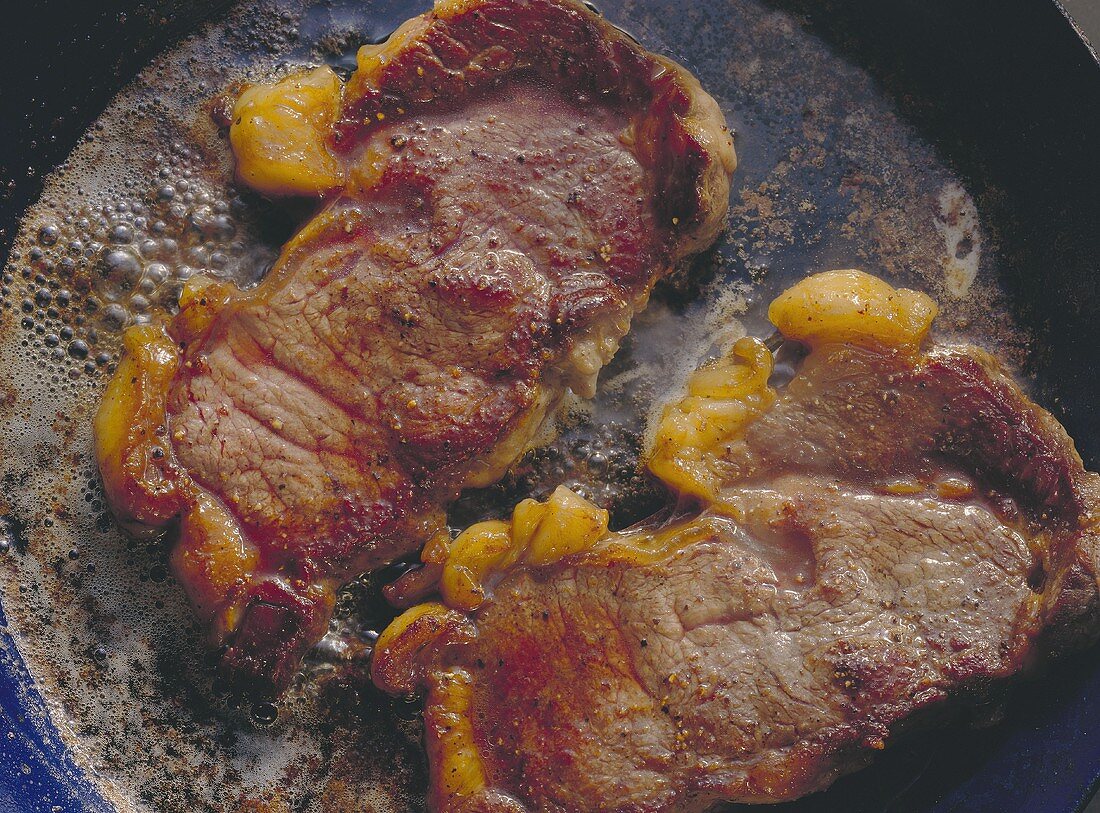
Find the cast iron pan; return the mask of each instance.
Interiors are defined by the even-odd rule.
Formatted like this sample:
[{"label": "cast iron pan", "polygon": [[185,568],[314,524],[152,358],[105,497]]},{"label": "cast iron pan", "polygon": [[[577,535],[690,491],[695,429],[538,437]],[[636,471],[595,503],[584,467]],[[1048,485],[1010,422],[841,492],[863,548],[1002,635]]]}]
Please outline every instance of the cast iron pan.
[{"label": "cast iron pan", "polygon": [[[774,0],[775,17],[758,18],[746,36],[756,42],[760,64],[734,42],[725,53],[721,31],[739,0],[709,0],[693,3],[627,1],[603,4],[609,19],[629,25],[646,46],[665,50],[694,69],[732,114],[743,164],[734,185],[745,193],[733,211],[731,233],[698,273],[752,276],[765,296],[838,248],[827,246],[833,199],[888,180],[894,169],[917,179],[943,165],[966,183],[987,226],[995,287],[1005,295],[996,301],[1023,331],[1003,335],[1004,351],[1032,384],[1033,395],[1065,424],[1090,469],[1100,467],[1100,373],[1095,353],[1100,344],[1100,67],[1093,52],[1056,3],[1022,0],[959,3],[955,0]],[[1100,777],[1100,667],[1094,651],[1058,663],[1039,679],[1016,688],[1003,720],[982,727],[957,725],[906,740],[886,752],[871,769],[842,780],[824,794],[778,809],[796,811],[1076,811],[1086,804]],[[222,2],[75,3],[49,0],[22,4],[18,16],[6,15],[0,37],[0,260],[6,262],[22,211],[38,196],[44,174],[59,164],[113,95],[157,53],[229,4]],[[63,744],[5,626],[0,626],[0,812],[110,810]],[[895,122],[863,121],[856,107],[831,111],[831,88],[849,78],[808,57],[777,53],[783,38],[781,20],[792,21],[824,46],[831,62],[858,65],[873,97],[888,100]],[[879,179],[863,177],[842,149],[846,126],[866,139],[879,125],[887,142],[899,131],[916,132],[933,153],[904,168],[879,166]],[[815,203],[813,210],[786,216],[764,213],[756,192],[779,204],[799,192]],[[797,178],[802,153],[784,154],[790,140],[807,139],[823,147],[818,169]],[[782,93],[753,97],[753,85],[775,62],[790,80]],[[0,531],[9,546],[19,547],[22,530],[18,517],[6,517]],[[423,9],[420,4],[383,3],[395,21]],[[830,173],[852,181],[839,192],[813,187]],[[795,178],[777,186],[771,173],[786,159]],[[883,234],[891,224],[870,220],[858,226]],[[999,343],[996,325],[984,329],[985,344]],[[896,142],[883,155],[902,155]]]}]

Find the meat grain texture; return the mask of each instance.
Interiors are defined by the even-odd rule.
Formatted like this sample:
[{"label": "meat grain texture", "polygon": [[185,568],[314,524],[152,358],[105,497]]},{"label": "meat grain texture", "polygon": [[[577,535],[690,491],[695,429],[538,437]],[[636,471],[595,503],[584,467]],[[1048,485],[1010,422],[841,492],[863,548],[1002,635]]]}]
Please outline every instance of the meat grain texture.
[{"label": "meat grain texture", "polygon": [[989,355],[973,347],[920,343],[935,310],[929,299],[850,272],[815,277],[773,305],[772,316],[787,335],[811,347],[792,381],[777,390],[767,384],[772,356],[758,340],[742,339],[728,359],[698,371],[683,399],[667,408],[649,464],[697,506],[684,517],[617,533],[607,533],[606,513],[561,489],[546,505],[520,504],[511,521],[476,525],[434,558],[442,564],[438,600],[409,610],[381,636],[374,663],[375,681],[391,693],[424,692],[435,811],[704,811],[719,801],[767,803],[808,795],[865,764],[898,733],[946,717],[953,703],[978,698],[1037,659],[1097,638],[1100,477],[1085,471],[1069,437],[1050,415],[1028,400]]},{"label": "meat grain texture", "polygon": [[682,67],[650,53],[573,0],[454,0],[404,24],[385,44],[361,49],[358,69],[345,85],[324,68],[269,86],[246,88],[237,102],[231,134],[241,180],[268,193],[318,197],[318,214],[289,242],[268,278],[247,293],[200,278],[183,291],[180,315],[164,324],[133,329],[97,420],[97,450],[108,498],[119,520],[138,533],[174,527],[173,567],[236,682],[249,689],[279,690],[291,680],[301,656],[327,629],[335,592],[347,578],[411,552],[445,529],[444,509],[462,488],[491,483],[520,455],[566,387],[587,395],[656,281],[716,238],[724,222],[734,158],[731,135],[716,104]]}]

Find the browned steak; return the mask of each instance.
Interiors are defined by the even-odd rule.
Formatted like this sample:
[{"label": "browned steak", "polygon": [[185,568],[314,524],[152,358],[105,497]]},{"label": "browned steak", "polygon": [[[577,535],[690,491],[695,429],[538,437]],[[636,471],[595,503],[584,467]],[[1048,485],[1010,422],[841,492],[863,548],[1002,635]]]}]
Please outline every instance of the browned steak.
[{"label": "browned steak", "polygon": [[658,278],[714,239],[723,222],[734,161],[730,135],[716,104],[682,68],[643,49],[573,0],[455,0],[405,24],[386,45],[363,48],[358,71],[344,88],[324,69],[268,89],[276,98],[241,96],[233,135],[241,176],[268,192],[326,194],[328,202],[288,245],[270,275],[252,292],[194,283],[184,294],[181,313],[165,329],[137,328],[126,337],[128,353],[106,397],[97,425],[100,463],[112,507],[129,526],[160,528],[180,517],[173,567],[234,673],[254,686],[285,686],[302,655],[326,630],[335,591],[346,578],[416,549],[445,528],[443,511],[461,488],[493,481],[516,459],[566,386],[586,394]]},{"label": "browned steak", "polygon": [[[531,519],[531,505],[520,505],[512,522],[476,526],[452,545],[440,589],[443,603],[409,611],[382,637],[374,668],[377,683],[393,693],[427,689],[426,714],[434,806],[438,811],[703,811],[718,801],[776,802],[815,791],[864,764],[899,731],[941,716],[949,703],[982,692],[1063,644],[1087,644],[1097,635],[1098,479],[1084,470],[1069,438],[1052,417],[1029,401],[984,352],[960,346],[913,352],[826,342],[809,354],[792,381],[720,447],[720,486],[700,514],[659,526],[609,534],[597,508],[579,502]],[[489,593],[470,592],[457,565],[463,563]]]}]

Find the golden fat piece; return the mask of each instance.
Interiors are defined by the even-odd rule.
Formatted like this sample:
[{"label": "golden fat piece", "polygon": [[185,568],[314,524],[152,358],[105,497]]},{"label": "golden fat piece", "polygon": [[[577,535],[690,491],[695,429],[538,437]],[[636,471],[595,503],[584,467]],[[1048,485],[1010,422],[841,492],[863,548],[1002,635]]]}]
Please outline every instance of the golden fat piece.
[{"label": "golden fat piece", "polygon": [[776,393],[767,383],[773,368],[772,355],[760,340],[746,337],[738,340],[728,355],[700,368],[687,381],[688,394],[665,408],[648,455],[647,464],[651,472],[676,491],[704,500],[715,500],[719,483],[714,464],[723,454],[724,446],[740,434],[744,427],[774,403]]},{"label": "golden fat piece", "polygon": [[785,291],[770,304],[768,318],[787,338],[801,341],[813,347],[832,342],[839,342],[886,349],[915,350],[925,337],[938,311],[936,303],[924,293],[903,288],[895,289],[882,279],[858,270],[847,269],[822,272],[806,278]]},{"label": "golden fat piece", "polygon": [[257,190],[273,195],[321,196],[344,185],[344,168],[328,148],[328,138],[339,114],[344,86],[329,67],[321,67],[308,72],[293,75],[277,83],[248,86],[239,96],[234,106],[230,137],[240,179]]},{"label": "golden fat piece", "polygon": [[[124,333],[122,359],[108,385],[94,421],[94,432],[97,458],[110,504],[125,507],[125,516],[134,518],[126,526],[134,533],[161,528],[179,512],[175,483],[165,463],[167,445],[165,407],[165,393],[179,365],[178,349],[160,326],[134,326]],[[158,427],[161,434],[151,431],[148,427]]]}]

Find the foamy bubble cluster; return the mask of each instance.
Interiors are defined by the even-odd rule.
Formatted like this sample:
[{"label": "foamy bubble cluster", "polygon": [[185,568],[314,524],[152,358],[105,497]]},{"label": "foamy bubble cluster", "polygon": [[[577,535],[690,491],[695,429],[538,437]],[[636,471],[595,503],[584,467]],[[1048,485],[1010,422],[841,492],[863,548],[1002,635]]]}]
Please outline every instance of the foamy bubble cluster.
[{"label": "foamy bubble cluster", "polygon": [[[72,381],[110,369],[117,360],[118,334],[129,325],[149,323],[157,314],[175,313],[183,284],[197,273],[230,280],[245,288],[257,282],[271,261],[272,247],[251,245],[240,233],[238,218],[247,206],[221,178],[209,178],[209,168],[196,151],[177,141],[153,156],[154,171],[144,189],[128,181],[121,190],[81,188],[75,200],[48,195],[33,216],[23,233],[35,236],[16,248],[0,291],[0,308],[19,308],[26,346]],[[71,193],[72,178],[67,176],[63,191]]]}]

